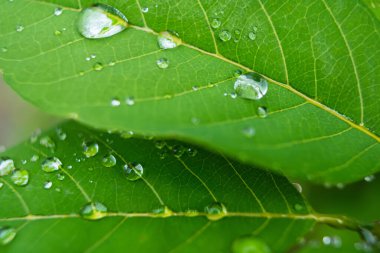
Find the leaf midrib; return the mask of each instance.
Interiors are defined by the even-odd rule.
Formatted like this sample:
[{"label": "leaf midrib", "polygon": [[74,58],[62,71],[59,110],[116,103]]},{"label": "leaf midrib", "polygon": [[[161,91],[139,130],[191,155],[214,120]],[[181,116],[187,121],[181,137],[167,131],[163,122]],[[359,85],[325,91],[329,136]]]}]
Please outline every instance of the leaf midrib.
[{"label": "leaf midrib", "polygon": [[[372,132],[367,128],[342,115],[333,109],[310,97],[302,93],[289,85],[282,83],[271,78],[239,63],[233,61],[225,57],[219,53],[212,53],[187,43],[182,40],[182,45],[186,47],[197,51],[204,54],[218,59],[233,65],[244,70],[248,72],[253,72],[258,74],[270,82],[279,86],[302,98],[311,104],[325,111],[334,116],[340,120],[344,122],[378,142],[380,142],[380,136],[379,136]],[[134,25],[130,24],[127,26],[133,29],[142,31],[157,36],[158,32],[155,31],[147,26],[144,16],[139,8],[142,18],[143,22],[146,26],[144,27]],[[69,11],[78,12],[82,11],[82,8],[77,9],[64,6],[64,5],[41,1],[42,0],[31,0],[39,3],[51,6],[58,6],[64,9]],[[138,0],[135,1],[138,6],[140,5]],[[80,0],[78,0],[79,7],[81,5]]]}]

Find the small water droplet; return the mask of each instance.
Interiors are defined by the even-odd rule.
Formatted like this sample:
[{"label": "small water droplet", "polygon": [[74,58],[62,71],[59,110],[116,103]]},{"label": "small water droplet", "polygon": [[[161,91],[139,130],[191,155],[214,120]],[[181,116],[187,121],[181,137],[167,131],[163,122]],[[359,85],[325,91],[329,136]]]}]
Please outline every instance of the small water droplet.
[{"label": "small water droplet", "polygon": [[256,132],[254,128],[252,127],[246,127],[242,129],[242,132],[244,136],[248,138],[252,138],[255,134]]},{"label": "small water droplet", "polygon": [[116,158],[111,154],[110,154],[103,156],[102,162],[103,166],[108,167],[108,168],[111,167],[115,166],[117,162]]},{"label": "small water droplet", "polygon": [[57,178],[59,181],[63,181],[65,179],[65,175],[60,173],[57,174]]},{"label": "small water droplet", "polygon": [[89,141],[91,142],[84,142],[82,145],[83,149],[83,153],[87,158],[95,156],[98,153],[99,149],[99,145],[97,143],[93,142]]},{"label": "small water droplet", "polygon": [[1,158],[0,159],[0,176],[3,176],[8,175],[13,172],[16,168],[15,167],[14,162],[13,160],[8,158],[3,157]]},{"label": "small water droplet", "polygon": [[42,162],[41,167],[43,171],[48,172],[53,172],[58,170],[61,169],[62,165],[62,163],[58,158],[54,157],[48,157]]},{"label": "small water droplet", "polygon": [[234,35],[240,35],[241,34],[241,30],[239,29],[235,29],[234,33],[236,34]]},{"label": "small water droplet", "polygon": [[178,46],[182,43],[180,39],[167,31],[165,31],[159,33],[157,38],[158,40],[158,44],[161,49],[170,49],[174,48]]},{"label": "small water droplet", "polygon": [[111,106],[116,107],[120,106],[121,103],[119,99],[117,98],[113,98],[111,101]]},{"label": "small water droplet", "polygon": [[149,9],[148,7],[142,7],[141,10],[143,13],[148,13]]},{"label": "small water droplet", "polygon": [[156,142],[155,140],[155,147],[158,149],[162,149],[166,146],[166,142],[161,140],[157,140]]},{"label": "small water droplet", "polygon": [[244,74],[239,76],[235,82],[234,87],[235,90],[239,97],[241,97],[247,99],[258,100],[262,98],[267,92],[268,88],[268,84],[266,80],[261,76],[255,73],[247,73],[249,74]]},{"label": "small water droplet", "polygon": [[64,132],[63,131],[61,128],[57,128],[56,131],[56,132],[58,139],[63,141],[67,138],[67,134]]},{"label": "small water droplet", "polygon": [[187,150],[187,154],[191,157],[195,157],[198,153],[198,151],[196,149],[192,148],[188,148]]},{"label": "small water droplet", "polygon": [[172,210],[168,208],[169,207],[162,205],[164,206],[160,206],[160,207],[153,210],[152,213],[157,216],[162,217],[168,217],[172,216],[173,213]]},{"label": "small water droplet", "polygon": [[67,167],[68,169],[72,169],[74,167],[72,165],[68,165]]},{"label": "small water droplet", "polygon": [[55,148],[55,142],[48,136],[44,136],[43,138],[42,136],[39,142],[41,146],[48,148]]},{"label": "small water droplet", "polygon": [[242,75],[243,73],[243,71],[239,69],[237,70],[235,70],[234,73],[234,77],[238,77]]},{"label": "small water droplet", "polygon": [[91,54],[90,57],[91,59],[95,59],[96,58],[96,54]]},{"label": "small water droplet", "polygon": [[16,230],[13,228],[5,226],[1,226],[3,227],[0,227],[0,245],[5,245],[9,243],[15,238],[16,234]]},{"label": "small water droplet", "polygon": [[93,70],[96,71],[100,71],[104,68],[102,63],[98,62],[93,65]]},{"label": "small water droplet", "polygon": [[160,159],[163,160],[168,157],[168,151],[167,150],[163,150],[158,153]]},{"label": "small water droplet", "polygon": [[250,235],[246,236],[243,236],[235,240],[234,241],[232,247],[232,252],[235,253],[271,253],[271,249],[269,247],[265,242],[258,238],[256,238]]},{"label": "small water droplet", "polygon": [[24,186],[28,184],[29,178],[29,174],[27,170],[21,169],[22,170],[17,170],[13,171],[12,176],[11,174],[11,179],[14,184],[20,186]]},{"label": "small water droplet", "polygon": [[185,215],[185,216],[190,217],[195,217],[199,215],[199,212],[196,210],[188,209],[190,210],[186,210]]},{"label": "small water droplet", "polygon": [[22,32],[24,30],[24,26],[20,25],[17,25],[16,28],[17,33],[18,32]]},{"label": "small water droplet", "polygon": [[106,216],[107,214],[107,207],[103,204],[99,202],[93,202],[87,204],[81,209],[80,214],[82,218],[90,220],[98,220]]},{"label": "small water droplet", "polygon": [[192,87],[193,92],[194,91],[196,91],[200,88],[199,87],[195,85],[195,86]]},{"label": "small water droplet", "polygon": [[302,211],[304,208],[304,206],[300,204],[296,203],[298,204],[296,204],[293,206],[294,210],[298,211]]},{"label": "small water droplet", "polygon": [[134,133],[133,131],[124,131],[120,133],[120,137],[125,138],[123,139],[128,139],[133,137]]},{"label": "small water droplet", "polygon": [[141,178],[143,174],[144,170],[142,165],[138,163],[131,163],[124,165],[123,169],[126,176],[128,180],[133,181],[135,181]]},{"label": "small water droplet", "polygon": [[4,185],[4,183],[0,182],[0,190]]},{"label": "small water droplet", "polygon": [[117,9],[108,5],[100,4],[87,8],[82,11],[78,20],[77,26],[79,31],[84,37],[92,39],[104,38],[112,36],[121,32],[127,28],[128,22],[127,18]]},{"label": "small water droplet", "polygon": [[253,41],[256,39],[256,33],[254,32],[250,32],[248,35],[249,39]]},{"label": "small water droplet", "polygon": [[218,19],[213,19],[211,22],[211,27],[215,29],[219,28],[221,25],[221,21]]},{"label": "small water droplet", "polygon": [[230,93],[230,97],[233,99],[236,99],[237,98],[237,94],[235,92],[231,92],[233,93]]},{"label": "small water droplet", "polygon": [[302,193],[302,186],[298,183],[293,183],[293,185],[299,193]]},{"label": "small water droplet", "polygon": [[131,97],[126,98],[125,103],[130,106],[133,106],[135,104],[135,100],[134,97],[130,96]]},{"label": "small water droplet", "polygon": [[57,7],[56,9],[55,7],[54,14],[55,16],[59,16],[63,13],[63,9],[59,7]]},{"label": "small water droplet", "polygon": [[366,176],[364,179],[364,181],[369,182],[371,182],[375,180],[375,175],[368,175],[370,176]]},{"label": "small water droplet", "polygon": [[157,66],[161,69],[165,69],[168,68],[169,64],[169,60],[165,58],[161,58],[156,61]]},{"label": "small water droplet", "polygon": [[50,189],[52,186],[52,182],[50,181],[46,181],[43,186],[44,189]]},{"label": "small water droplet", "polygon": [[39,137],[41,133],[41,129],[36,129],[32,134],[30,138],[30,142],[33,143],[34,143],[38,140],[38,136]]},{"label": "small water droplet", "polygon": [[180,145],[174,145],[172,148],[172,152],[174,156],[178,158],[182,157],[182,155],[186,152],[186,148],[184,146]]},{"label": "small water droplet", "polygon": [[332,246],[337,248],[341,247],[342,241],[341,243],[341,238],[337,236],[331,236],[333,237],[328,236],[324,236],[322,239],[323,244],[327,246]]},{"label": "small water droplet", "polygon": [[30,160],[31,162],[35,162],[39,160],[39,156],[37,155],[33,155]]},{"label": "small water droplet", "polygon": [[191,119],[191,123],[194,125],[199,125],[200,123],[200,119],[196,117],[192,117]]},{"label": "small water droplet", "polygon": [[205,213],[207,214],[207,218],[210,220],[218,220],[222,218],[227,214],[227,210],[225,206],[221,203],[219,202],[215,202],[205,207]]},{"label": "small water droplet", "polygon": [[224,42],[229,41],[231,38],[232,37],[230,32],[226,30],[224,30],[219,33],[219,38]]},{"label": "small water droplet", "polygon": [[262,106],[261,106],[257,108],[257,113],[260,118],[266,118],[268,115],[268,111],[266,107]]},{"label": "small water droplet", "polygon": [[5,53],[9,50],[5,47],[2,47],[1,50],[1,52]]}]

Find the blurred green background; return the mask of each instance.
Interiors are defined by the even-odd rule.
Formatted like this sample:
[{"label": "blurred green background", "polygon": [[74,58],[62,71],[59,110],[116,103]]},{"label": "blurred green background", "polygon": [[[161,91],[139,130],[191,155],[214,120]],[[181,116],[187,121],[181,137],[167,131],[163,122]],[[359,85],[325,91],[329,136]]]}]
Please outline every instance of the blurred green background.
[{"label": "blurred green background", "polygon": [[[314,185],[307,182],[299,182],[296,180],[290,180],[301,184],[303,189],[303,193],[308,201],[317,212],[332,214],[341,214],[353,217],[363,222],[370,222],[376,220],[380,220],[380,182],[378,174],[372,182],[359,182],[341,187],[327,187],[319,185]],[[28,138],[38,128],[47,128],[53,126],[62,120],[39,110],[19,97],[9,86],[5,84],[2,77],[0,75],[0,151],[5,148],[10,147]],[[308,236],[306,241],[301,249],[293,249],[294,252],[322,252],[330,252],[364,252],[361,250],[357,250],[355,246],[360,240],[358,234],[348,231],[342,231],[329,228],[326,226],[317,226]],[[339,238],[341,244],[338,251],[334,245],[324,245],[322,239],[327,236]]]}]

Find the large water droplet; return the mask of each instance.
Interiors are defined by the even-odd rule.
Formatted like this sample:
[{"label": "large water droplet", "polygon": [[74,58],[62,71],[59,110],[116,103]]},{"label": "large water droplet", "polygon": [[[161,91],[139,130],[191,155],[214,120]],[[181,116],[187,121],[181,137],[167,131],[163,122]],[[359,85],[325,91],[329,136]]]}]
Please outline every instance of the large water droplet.
[{"label": "large water droplet", "polygon": [[211,22],[211,27],[215,29],[219,28],[221,24],[221,21],[218,19],[213,19]]},{"label": "large water droplet", "polygon": [[0,158],[0,176],[3,176],[8,175],[16,169],[14,163],[15,162],[11,159],[3,157],[4,158]]},{"label": "large water droplet", "polygon": [[127,28],[128,22],[127,18],[118,10],[116,8],[103,4],[99,4],[85,9],[81,13],[77,25],[79,31],[85,38],[95,39],[109,37],[119,33]]},{"label": "large water droplet", "polygon": [[125,174],[128,180],[133,181],[135,181],[141,178],[143,174],[144,170],[142,165],[138,163],[130,163],[125,165],[124,165],[123,169],[124,169]]},{"label": "large water droplet", "polygon": [[160,32],[158,35],[158,44],[161,49],[169,49],[174,48],[178,46],[182,43],[180,39],[167,31],[163,31],[165,32]]},{"label": "large water droplet", "polygon": [[16,231],[15,229],[10,227],[4,226],[5,227],[0,227],[0,245],[5,245],[9,243],[14,239],[16,235]]},{"label": "large water droplet", "polygon": [[85,142],[82,144],[83,148],[83,153],[87,158],[95,156],[99,151],[99,145],[97,143],[93,142]]},{"label": "large water droplet", "polygon": [[234,240],[232,247],[232,252],[235,253],[271,253],[271,251],[267,244],[261,240],[252,236],[244,236]]},{"label": "large water droplet", "polygon": [[99,202],[92,202],[94,203],[89,203],[84,206],[80,212],[80,214],[82,217],[82,218],[90,220],[97,220],[102,218],[106,216],[107,214],[107,207],[103,204]]},{"label": "large water droplet", "polygon": [[102,162],[103,166],[107,167],[111,167],[115,166],[117,162],[115,157],[111,154],[107,154],[109,155],[104,156],[102,160]]},{"label": "large water droplet", "polygon": [[240,75],[235,82],[234,87],[235,90],[238,96],[239,96],[246,99],[258,100],[262,98],[267,92],[268,88],[268,84],[266,80],[261,76],[255,73],[249,73],[241,75]]},{"label": "large water droplet", "polygon": [[232,37],[230,32],[226,30],[224,30],[219,33],[219,38],[224,42],[229,41],[231,38]]},{"label": "large water droplet", "polygon": [[48,172],[53,172],[58,170],[62,167],[62,163],[58,158],[54,157],[48,157],[50,158],[46,158],[42,163],[41,167],[43,171]]},{"label": "large water droplet", "polygon": [[28,184],[29,178],[29,174],[27,170],[21,169],[23,170],[16,170],[12,173],[11,178],[12,182],[16,185],[20,186],[24,186]]},{"label": "large water droplet", "polygon": [[161,58],[157,60],[156,63],[159,68],[164,69],[168,68],[169,64],[169,60],[165,58]]},{"label": "large water droplet", "polygon": [[227,210],[225,206],[221,203],[219,202],[215,202],[205,207],[205,212],[209,220],[218,220],[222,218],[227,214]]}]

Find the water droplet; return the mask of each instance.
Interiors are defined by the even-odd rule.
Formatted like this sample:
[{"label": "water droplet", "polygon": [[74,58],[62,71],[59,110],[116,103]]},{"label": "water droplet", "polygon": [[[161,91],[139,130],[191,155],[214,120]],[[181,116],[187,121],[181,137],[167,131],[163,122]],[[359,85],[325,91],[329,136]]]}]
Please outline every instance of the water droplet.
[{"label": "water droplet", "polygon": [[1,50],[1,52],[5,53],[9,50],[5,47],[2,47]]},{"label": "water droplet", "polygon": [[96,54],[91,54],[90,57],[91,59],[95,59],[96,58]]},{"label": "water droplet", "polygon": [[265,242],[260,239],[256,238],[252,236],[244,236],[234,240],[232,247],[232,252],[235,253],[271,253],[271,250]]},{"label": "water droplet", "polygon": [[205,207],[205,213],[207,214],[207,218],[210,220],[218,220],[222,218],[227,214],[227,210],[225,206],[221,203],[219,202],[215,202]]},{"label": "water droplet", "polygon": [[246,127],[242,129],[242,132],[244,136],[248,138],[252,138],[255,134],[256,132],[254,128],[252,127]]},{"label": "water droplet", "polygon": [[103,204],[99,202],[92,202],[94,203],[89,203],[84,206],[80,212],[81,217],[85,219],[92,220],[98,220],[106,216],[107,214],[107,207]]},{"label": "water droplet", "polygon": [[160,159],[162,160],[168,157],[168,151],[167,150],[163,150],[158,153]]},{"label": "water droplet", "polygon": [[187,154],[191,157],[195,157],[198,153],[198,151],[196,149],[192,148],[188,148],[187,150]]},{"label": "water droplet", "polygon": [[194,125],[199,125],[200,123],[200,119],[196,117],[192,117],[191,119],[191,123]]},{"label": "water droplet", "polygon": [[261,76],[255,73],[247,73],[249,74],[244,74],[239,76],[235,82],[234,87],[235,90],[238,95],[239,96],[246,99],[258,100],[262,98],[267,92],[268,88],[268,84],[266,80]]},{"label": "water droplet", "polygon": [[120,133],[120,137],[125,138],[123,139],[128,139],[133,137],[134,133],[133,131],[124,131]]},{"label": "water droplet", "polygon": [[58,158],[54,157],[49,157],[44,160],[41,165],[42,170],[46,172],[53,172],[58,170],[61,169],[62,165],[62,163]]},{"label": "water droplet", "polygon": [[103,156],[102,162],[103,166],[108,167],[108,168],[111,167],[115,166],[117,162],[116,158],[111,154],[110,154]]},{"label": "water droplet", "polygon": [[248,35],[249,39],[253,41],[256,39],[256,33],[252,32],[251,31]]},{"label": "water droplet", "polygon": [[92,39],[104,38],[112,36],[119,33],[127,28],[128,22],[127,18],[118,10],[113,7],[103,4],[99,4],[85,9],[81,13],[77,25],[79,31],[84,37]]},{"label": "water droplet", "polygon": [[302,193],[302,186],[301,185],[297,183],[293,183],[293,185],[299,193]]},{"label": "water droplet", "polygon": [[156,61],[157,66],[161,69],[165,69],[168,68],[169,64],[169,60],[165,58],[161,58]]},{"label": "water droplet", "polygon": [[172,152],[174,156],[179,158],[183,156],[182,155],[186,152],[186,148],[184,146],[180,145],[176,145],[172,147]]},{"label": "water droplet", "polygon": [[142,7],[141,10],[143,13],[147,13],[149,10],[149,8],[147,7]]},{"label": "water droplet", "polygon": [[13,228],[5,226],[1,226],[3,227],[0,227],[0,245],[5,245],[9,243],[15,238],[16,234],[16,230]]},{"label": "water droplet", "polygon": [[45,188],[43,189],[50,189],[52,186],[52,182],[51,181],[47,181],[45,182],[43,187]]},{"label": "water droplet", "polygon": [[195,217],[199,215],[199,212],[197,210],[193,210],[189,209],[190,210],[186,210],[185,215],[185,216],[190,217]]},{"label": "water droplet", "polygon": [[54,14],[55,16],[59,16],[63,13],[63,9],[59,7],[57,7],[56,9],[55,7]]},{"label": "water droplet", "polygon": [[35,162],[39,160],[39,156],[37,155],[33,155],[30,160],[31,162]]},{"label": "water droplet", "polygon": [[24,30],[24,26],[20,25],[17,25],[16,28],[17,33],[18,32],[22,32]]},{"label": "water droplet", "polygon": [[121,103],[119,99],[117,98],[113,98],[111,101],[111,106],[116,107],[120,106]]},{"label": "water droplet", "polygon": [[45,136],[41,138],[39,142],[41,146],[43,146],[47,148],[55,148],[55,143],[49,136]]},{"label": "water droplet", "polygon": [[221,21],[218,19],[213,19],[211,22],[211,27],[215,29],[219,28],[221,25]]},{"label": "water droplet", "polygon": [[342,241],[341,243],[341,238],[337,236],[331,236],[333,237],[328,236],[324,236],[322,239],[323,244],[327,246],[332,246],[337,248],[341,247]]},{"label": "water droplet", "polygon": [[63,181],[65,179],[65,175],[60,173],[57,174],[57,178],[59,181]]},{"label": "water droplet", "polygon": [[231,92],[233,93],[230,93],[230,97],[233,99],[236,99],[237,98],[237,94],[235,92]]},{"label": "water droplet", "polygon": [[363,179],[367,182],[371,182],[375,180],[375,176],[373,175],[368,175],[370,176],[367,176]]},{"label": "water droplet", "polygon": [[268,111],[266,107],[262,106],[261,106],[257,108],[257,113],[260,118],[266,118],[268,115]]},{"label": "water droplet", "polygon": [[194,91],[196,91],[200,88],[199,87],[195,85],[195,86],[192,87],[193,92]]},{"label": "water droplet", "polygon": [[0,182],[0,190],[4,185],[4,183]]},{"label": "water droplet", "polygon": [[28,184],[29,178],[29,174],[27,170],[21,169],[23,170],[16,170],[12,173],[11,178],[12,182],[16,185],[20,186],[24,186]]},{"label": "water droplet", "polygon": [[229,41],[231,38],[232,37],[230,32],[226,30],[224,30],[219,33],[219,38],[224,42]]},{"label": "water droplet", "polygon": [[240,35],[241,34],[241,30],[237,29],[234,31],[235,35]]},{"label": "water droplet", "polygon": [[156,142],[155,140],[155,147],[158,149],[162,149],[166,146],[166,142],[161,140],[157,140]]},{"label": "water droplet", "polygon": [[27,160],[22,160],[21,162],[24,166],[27,162]]},{"label": "water droplet", "polygon": [[68,169],[72,169],[74,167],[72,165],[68,165],[67,167]]},{"label": "water droplet", "polygon": [[296,203],[298,204],[296,204],[292,207],[294,207],[294,210],[298,211],[302,211],[304,208],[304,206],[300,204]]},{"label": "water droplet", "polygon": [[16,168],[15,167],[14,162],[13,160],[8,158],[3,157],[1,158],[0,159],[0,176],[3,176],[8,175],[13,172]]},{"label": "water droplet", "polygon": [[161,49],[170,49],[174,48],[178,46],[182,43],[180,39],[167,31],[163,32],[160,32],[158,35],[158,44]]},{"label": "water droplet", "polygon": [[82,145],[83,149],[83,153],[87,158],[95,156],[98,153],[99,149],[99,145],[97,143],[93,142],[84,142]]},{"label": "water droplet", "polygon": [[61,128],[57,128],[56,131],[56,132],[58,139],[62,140],[63,141],[67,138],[67,134],[64,132],[63,131]]},{"label": "water droplet", "polygon": [[170,209],[166,206],[160,206],[160,207],[155,209],[152,211],[154,215],[161,217],[168,217],[172,216],[173,213],[171,209]]},{"label": "water droplet", "polygon": [[41,133],[41,129],[36,129],[32,134],[30,138],[30,142],[33,143],[34,143],[38,140],[38,136],[39,137]]},{"label": "water droplet", "polygon": [[101,71],[103,68],[103,64],[99,62],[95,63],[93,66],[93,70],[96,71]]},{"label": "water droplet", "polygon": [[234,77],[238,77],[237,78],[243,74],[243,71],[239,69],[237,70],[235,70],[234,73]]},{"label": "water droplet", "polygon": [[143,174],[144,170],[142,165],[138,163],[130,163],[125,165],[124,164],[123,170],[124,168],[124,172],[128,180],[133,181],[135,181],[141,178]]},{"label": "water droplet", "polygon": [[134,105],[135,104],[135,100],[134,97],[130,96],[131,97],[126,98],[125,103],[130,106]]}]

